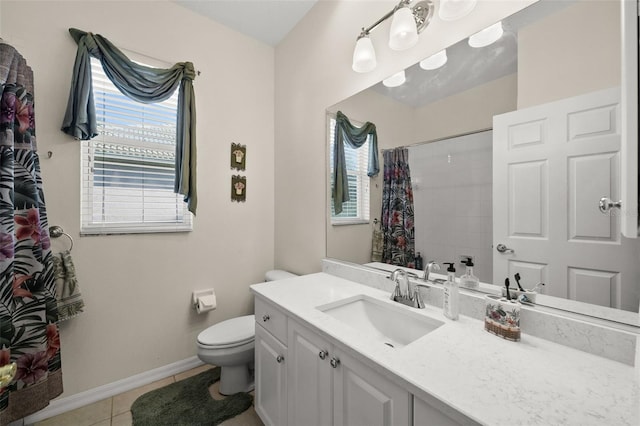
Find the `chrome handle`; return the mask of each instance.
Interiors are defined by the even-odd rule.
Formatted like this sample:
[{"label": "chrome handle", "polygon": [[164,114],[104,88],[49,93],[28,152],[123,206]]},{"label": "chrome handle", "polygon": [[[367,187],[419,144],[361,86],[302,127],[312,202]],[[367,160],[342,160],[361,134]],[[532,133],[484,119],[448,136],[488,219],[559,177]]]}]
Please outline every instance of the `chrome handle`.
[{"label": "chrome handle", "polygon": [[278,355],[276,359],[276,360],[278,363],[282,363],[284,361],[284,357],[282,355]]},{"label": "chrome handle", "polygon": [[496,250],[501,253],[514,253],[514,250],[509,248],[505,245],[501,243],[496,246]]},{"label": "chrome handle", "polygon": [[337,368],[340,363],[340,361],[339,359],[335,357],[330,360],[330,364],[333,368]]},{"label": "chrome handle", "polygon": [[266,314],[262,317],[263,322],[268,322],[266,321],[270,320],[270,316]]},{"label": "chrome handle", "polygon": [[325,358],[329,355],[328,351],[325,350],[321,350],[319,353],[319,358],[322,360],[327,359]]},{"label": "chrome handle", "polygon": [[599,209],[602,213],[606,213],[608,212],[613,208],[621,209],[622,205],[622,201],[613,202],[610,198],[606,197],[602,197],[599,201]]}]

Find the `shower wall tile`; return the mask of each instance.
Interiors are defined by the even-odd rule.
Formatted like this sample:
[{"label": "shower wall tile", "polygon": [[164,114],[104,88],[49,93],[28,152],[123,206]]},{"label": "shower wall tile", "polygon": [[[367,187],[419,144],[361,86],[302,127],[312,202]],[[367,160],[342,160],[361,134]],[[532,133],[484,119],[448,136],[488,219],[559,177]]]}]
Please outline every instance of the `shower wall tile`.
[{"label": "shower wall tile", "polygon": [[[416,251],[420,251],[424,259],[431,259],[441,262],[458,262],[461,255],[470,255],[475,257],[475,272],[482,281],[492,282],[492,168],[491,133],[485,133],[446,140],[410,147],[409,158],[414,194]],[[458,276],[464,273],[463,265],[457,264]]]}]

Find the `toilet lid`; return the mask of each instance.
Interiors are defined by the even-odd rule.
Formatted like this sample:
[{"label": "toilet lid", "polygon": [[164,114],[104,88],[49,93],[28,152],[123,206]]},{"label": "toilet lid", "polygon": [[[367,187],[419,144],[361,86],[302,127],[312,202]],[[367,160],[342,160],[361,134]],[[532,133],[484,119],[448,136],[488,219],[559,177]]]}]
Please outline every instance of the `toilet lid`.
[{"label": "toilet lid", "polygon": [[255,315],[247,315],[226,320],[211,326],[200,333],[197,338],[199,344],[214,347],[231,346],[240,345],[252,341],[255,336]]}]

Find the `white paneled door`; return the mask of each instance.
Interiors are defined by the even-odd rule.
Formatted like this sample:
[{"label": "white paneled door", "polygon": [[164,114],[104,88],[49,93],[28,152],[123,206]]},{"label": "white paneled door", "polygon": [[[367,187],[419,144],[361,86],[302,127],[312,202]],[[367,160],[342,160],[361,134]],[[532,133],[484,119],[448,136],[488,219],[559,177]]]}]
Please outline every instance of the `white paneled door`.
[{"label": "white paneled door", "polygon": [[[599,198],[621,199],[621,179],[637,179],[637,176],[621,177],[621,123],[620,88],[614,88],[512,112],[494,117],[493,176],[494,284],[503,284],[508,276],[514,285],[514,274],[519,273],[526,287],[532,287],[539,282],[545,282],[545,294],[621,309],[636,310],[638,305],[637,295],[623,286],[623,282],[639,282],[640,266],[637,240],[627,239],[621,235],[621,218],[625,208],[604,214],[599,209]],[[505,245],[498,251],[498,244]]]}]

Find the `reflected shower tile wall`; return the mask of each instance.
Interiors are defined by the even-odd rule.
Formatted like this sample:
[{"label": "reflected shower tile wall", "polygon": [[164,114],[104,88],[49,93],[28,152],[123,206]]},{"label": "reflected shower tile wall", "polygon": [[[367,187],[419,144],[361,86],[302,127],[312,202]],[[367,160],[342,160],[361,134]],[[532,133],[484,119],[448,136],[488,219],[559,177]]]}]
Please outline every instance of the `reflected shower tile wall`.
[{"label": "reflected shower tile wall", "polygon": [[[409,147],[409,159],[414,195],[416,251],[420,251],[425,261],[434,260],[440,263],[453,261],[458,262],[461,255],[470,255],[475,257],[474,273],[484,282],[492,282],[492,143],[491,132],[484,132],[465,136]],[[464,274],[464,266],[458,263],[456,267],[458,276]]]}]

